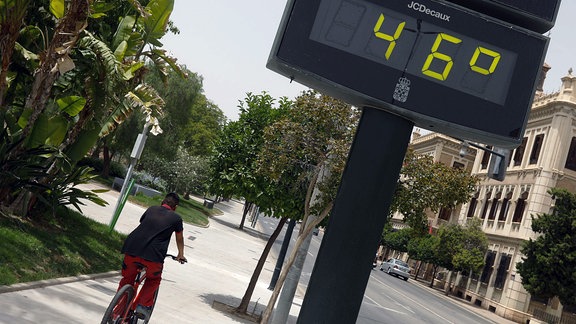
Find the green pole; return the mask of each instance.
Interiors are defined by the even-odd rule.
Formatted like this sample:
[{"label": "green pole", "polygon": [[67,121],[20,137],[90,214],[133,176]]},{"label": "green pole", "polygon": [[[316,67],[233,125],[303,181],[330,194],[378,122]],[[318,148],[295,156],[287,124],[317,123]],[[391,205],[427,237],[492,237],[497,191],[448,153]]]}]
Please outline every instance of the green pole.
[{"label": "green pole", "polygon": [[119,197],[120,201],[120,203],[117,208],[115,212],[111,221],[110,226],[109,232],[110,234],[113,230],[115,226],[121,212],[127,200],[131,190],[134,184],[135,180],[133,177],[130,181],[127,189],[123,196]]}]

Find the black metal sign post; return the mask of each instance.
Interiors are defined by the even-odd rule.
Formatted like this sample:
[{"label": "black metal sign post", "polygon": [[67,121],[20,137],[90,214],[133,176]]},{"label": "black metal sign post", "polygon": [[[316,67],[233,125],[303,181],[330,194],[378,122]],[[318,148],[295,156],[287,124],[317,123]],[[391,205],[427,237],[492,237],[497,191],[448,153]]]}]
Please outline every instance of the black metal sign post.
[{"label": "black metal sign post", "polygon": [[298,319],[298,323],[306,324],[315,323],[355,323],[357,318],[372,266],[375,250],[380,239],[410,137],[413,123],[403,118],[381,110],[370,108],[364,108],[359,126],[353,143],[333,210],[330,216],[330,223],[324,236]]}]

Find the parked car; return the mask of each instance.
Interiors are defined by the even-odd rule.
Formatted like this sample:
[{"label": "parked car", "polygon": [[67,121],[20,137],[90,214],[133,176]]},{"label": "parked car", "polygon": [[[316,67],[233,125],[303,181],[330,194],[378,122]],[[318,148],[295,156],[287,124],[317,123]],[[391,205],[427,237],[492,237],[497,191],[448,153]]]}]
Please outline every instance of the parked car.
[{"label": "parked car", "polygon": [[389,275],[393,275],[397,277],[401,277],[403,280],[407,281],[410,275],[410,269],[409,265],[405,262],[399,259],[391,258],[381,264],[380,269],[382,271],[386,271]]}]

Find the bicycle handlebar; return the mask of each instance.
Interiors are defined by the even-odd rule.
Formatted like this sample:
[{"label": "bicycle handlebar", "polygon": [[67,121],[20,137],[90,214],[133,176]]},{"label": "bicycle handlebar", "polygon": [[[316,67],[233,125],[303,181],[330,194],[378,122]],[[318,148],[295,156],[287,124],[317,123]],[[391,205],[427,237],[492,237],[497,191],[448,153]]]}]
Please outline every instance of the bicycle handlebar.
[{"label": "bicycle handlebar", "polygon": [[177,256],[170,254],[166,254],[166,257],[170,257],[175,261],[179,261],[181,264],[186,263],[187,263],[187,260],[180,261]]}]

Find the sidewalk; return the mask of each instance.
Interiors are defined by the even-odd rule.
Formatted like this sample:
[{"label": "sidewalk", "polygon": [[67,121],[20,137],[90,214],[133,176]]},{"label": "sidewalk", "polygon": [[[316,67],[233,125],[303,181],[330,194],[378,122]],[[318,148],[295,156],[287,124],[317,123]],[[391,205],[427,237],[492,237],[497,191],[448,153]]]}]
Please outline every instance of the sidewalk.
[{"label": "sidewalk", "polygon": [[[152,323],[251,323],[212,308],[212,303],[216,301],[236,306],[239,304],[268,237],[256,229],[247,227],[242,231],[238,229],[242,213],[242,204],[231,201],[219,203],[218,208],[222,209],[225,214],[210,218],[210,227],[204,228],[184,224],[185,254],[189,262],[183,265],[166,260],[158,301],[152,317]],[[0,323],[98,323],[115,292],[120,277],[118,272],[112,272],[100,278],[85,280],[74,278],[70,280],[61,279],[12,287],[17,291],[0,293]],[[252,296],[249,312],[259,314],[263,311],[272,293],[268,288],[275,265],[275,259],[266,263]],[[89,203],[81,208],[85,215],[105,224],[110,222],[118,195],[114,190],[99,195],[110,204],[104,207]],[[140,217],[145,210],[141,207],[127,203],[114,229],[127,234],[137,225]],[[295,323],[299,309],[299,301],[295,300],[288,323]],[[174,238],[169,251],[177,251]],[[33,285],[33,289],[26,288]],[[95,184],[89,187],[99,186]]]}]

